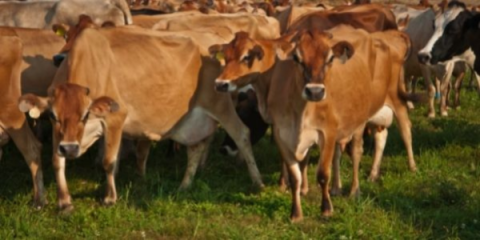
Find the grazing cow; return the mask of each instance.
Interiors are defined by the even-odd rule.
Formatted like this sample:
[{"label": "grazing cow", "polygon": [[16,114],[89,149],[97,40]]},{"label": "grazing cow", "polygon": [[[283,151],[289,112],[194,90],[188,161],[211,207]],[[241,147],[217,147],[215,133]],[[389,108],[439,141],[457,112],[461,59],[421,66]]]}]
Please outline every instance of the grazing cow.
[{"label": "grazing cow", "polygon": [[[46,99],[31,94],[22,96],[19,102],[20,109],[31,114],[40,111],[50,110],[53,127],[53,161],[58,187],[58,207],[67,211],[73,208],[64,173],[65,169],[65,158],[77,158],[87,150],[101,135],[105,135],[105,153],[103,165],[107,175],[107,186],[104,204],[115,204],[117,197],[114,176],[117,155],[122,134],[143,142],[141,150],[148,150],[150,140],[172,139],[187,146],[188,166],[180,188],[185,188],[190,186],[198,164],[208,146],[209,140],[216,128],[218,121],[235,141],[246,161],[254,184],[261,188],[263,184],[252,153],[248,136],[249,132],[237,116],[230,96],[214,92],[214,78],[219,74],[220,68],[217,62],[201,56],[198,47],[188,38],[174,36],[161,36],[154,31],[138,28],[116,28],[98,29],[89,17],[82,15],[77,26],[68,31],[68,41],[59,55],[55,56],[58,62],[62,62]],[[149,83],[138,85],[139,78]]]},{"label": "grazing cow", "polygon": [[[263,117],[273,124],[274,136],[292,180],[292,204],[291,221],[297,221],[303,218],[299,194],[305,189],[302,180],[305,176],[306,156],[309,149],[313,144],[319,144],[322,151],[317,170],[317,180],[322,188],[322,214],[329,217],[333,212],[329,191],[330,169],[335,150],[340,149],[353,138],[354,142],[354,174],[351,195],[358,194],[359,189],[358,178],[358,166],[362,151],[363,131],[368,120],[385,105],[393,109],[395,113],[404,138],[411,147],[410,123],[404,98],[408,97],[402,90],[402,83],[400,79],[400,72],[409,44],[408,37],[399,32],[391,31],[373,36],[362,30],[355,30],[348,27],[340,27],[325,34],[317,31],[302,31],[296,42],[290,43],[293,33],[276,40],[253,40],[244,33],[237,33],[236,38],[229,45],[211,47],[211,52],[224,51],[226,64],[222,73],[216,80],[216,91],[232,91],[246,84],[252,83],[259,97],[259,109]],[[288,54],[296,60],[279,61],[276,57],[284,60]]]},{"label": "grazing cow", "polygon": [[58,23],[66,24],[72,26],[76,24],[78,19],[78,15],[82,13],[91,15],[99,25],[105,21],[111,21],[118,25],[132,24],[132,17],[126,0],[61,0],[59,1],[9,2],[0,3],[0,26],[5,26],[31,28],[51,29],[52,25]]},{"label": "grazing cow", "polygon": [[22,46],[21,41],[18,37],[12,36],[0,36],[0,50],[2,54],[0,56],[0,90],[0,105],[2,108],[2,112],[0,115],[0,148],[8,141],[8,137],[12,139],[23,156],[32,174],[33,188],[33,202],[35,207],[39,208],[43,207],[46,202],[44,195],[43,174],[41,164],[41,145],[30,129],[24,114],[16,107],[18,99],[21,95],[21,85],[20,81],[21,77],[22,59]]},{"label": "grazing cow", "polygon": [[451,2],[445,12],[437,17],[435,21],[435,33],[430,40],[428,45],[419,53],[419,60],[424,63],[429,64],[436,64],[440,62],[462,60],[466,62],[469,66],[473,68],[478,82],[480,79],[480,60],[475,56],[480,55],[480,14],[475,14],[466,9],[466,6],[460,2]]},{"label": "grazing cow", "polygon": [[[437,16],[434,23],[434,33],[429,40],[426,46],[418,52],[418,59],[420,62],[429,66],[434,65],[451,65],[458,61],[465,61],[471,68],[475,69],[474,60],[475,58],[471,48],[466,47],[465,40],[468,35],[463,34],[471,23],[471,22],[465,20],[474,15],[468,11],[463,3],[459,2],[450,2],[446,10]],[[454,54],[447,57],[445,53],[441,51],[446,48],[457,49],[462,48],[463,52],[457,52]],[[448,89],[448,82],[443,82],[441,89]],[[444,96],[442,96],[442,105],[447,101]],[[477,72],[476,77],[478,83],[480,79]],[[460,82],[455,86],[460,88]],[[451,58],[456,55],[459,57]]]}]

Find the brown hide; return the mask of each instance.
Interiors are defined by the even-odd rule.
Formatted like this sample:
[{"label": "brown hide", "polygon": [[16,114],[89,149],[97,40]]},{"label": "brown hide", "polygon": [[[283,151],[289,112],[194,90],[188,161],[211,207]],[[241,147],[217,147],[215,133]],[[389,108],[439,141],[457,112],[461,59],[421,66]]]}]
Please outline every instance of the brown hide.
[{"label": "brown hide", "polygon": [[325,30],[341,24],[347,24],[355,28],[361,28],[369,32],[379,31],[392,29],[397,30],[397,25],[393,13],[382,6],[377,4],[366,4],[348,8],[337,12],[321,11],[308,14],[303,16],[290,26],[286,33],[290,33],[304,29],[312,29]]}]

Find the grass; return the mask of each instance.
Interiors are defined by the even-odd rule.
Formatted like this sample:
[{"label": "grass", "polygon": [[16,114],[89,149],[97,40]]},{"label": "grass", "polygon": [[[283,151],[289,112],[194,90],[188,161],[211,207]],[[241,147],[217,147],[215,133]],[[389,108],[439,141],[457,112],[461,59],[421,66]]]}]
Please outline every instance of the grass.
[{"label": "grass", "polygon": [[[150,156],[147,168],[147,176],[143,179],[136,175],[134,159],[130,157],[121,161],[117,181],[119,200],[115,206],[105,207],[99,203],[104,193],[105,176],[103,170],[94,161],[97,149],[92,149],[81,158],[67,163],[67,178],[75,209],[70,215],[59,214],[56,207],[56,185],[49,157],[51,150],[47,142],[43,152],[45,179],[49,203],[44,209],[38,211],[30,207],[32,184],[28,168],[12,143],[5,148],[5,155],[0,165],[0,239],[252,239],[480,239],[480,101],[478,93],[462,89],[462,110],[451,110],[449,118],[426,119],[426,107],[419,106],[410,114],[413,123],[414,151],[419,170],[416,174],[408,171],[406,153],[396,127],[391,128],[381,171],[383,177],[375,184],[366,181],[372,162],[372,139],[365,140],[365,155],[361,164],[361,184],[362,194],[359,198],[333,197],[335,212],[333,217],[326,219],[320,217],[320,192],[314,181],[315,160],[309,167],[311,190],[303,199],[304,221],[297,224],[291,224],[288,219],[290,208],[290,195],[279,191],[277,187],[280,166],[279,155],[275,145],[267,137],[254,147],[254,153],[267,188],[262,193],[254,193],[245,165],[237,164],[233,158],[225,157],[216,152],[224,135],[223,131],[218,132],[205,168],[198,172],[191,190],[186,192],[177,192],[186,166],[186,153],[182,151],[172,158],[166,158],[166,144],[162,142],[156,145]],[[346,155],[342,159],[342,175],[345,193],[348,192],[351,169],[351,160]],[[313,157],[318,157],[318,152],[313,152]]]}]

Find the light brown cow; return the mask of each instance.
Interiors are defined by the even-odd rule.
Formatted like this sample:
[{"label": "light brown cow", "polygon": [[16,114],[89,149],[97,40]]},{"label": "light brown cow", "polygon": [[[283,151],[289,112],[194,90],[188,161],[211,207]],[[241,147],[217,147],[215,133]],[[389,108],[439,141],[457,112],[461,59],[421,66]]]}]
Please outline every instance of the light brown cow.
[{"label": "light brown cow", "polygon": [[25,159],[27,164],[31,171],[33,184],[33,202],[35,207],[40,208],[47,202],[44,195],[43,175],[40,156],[41,145],[30,129],[23,113],[16,107],[18,99],[21,95],[21,86],[20,82],[22,62],[22,46],[21,41],[18,37],[10,36],[0,36],[0,62],[3,64],[0,64],[0,105],[2,109],[0,116],[0,148],[7,142],[8,138],[12,139]]},{"label": "light brown cow", "polygon": [[[219,74],[220,66],[215,61],[201,57],[198,47],[190,39],[176,36],[160,36],[156,32],[138,28],[122,28],[96,29],[89,18],[84,16],[79,22],[74,34],[69,30],[69,40],[63,49],[65,58],[58,71],[48,98],[42,98],[32,95],[24,95],[19,102],[21,110],[28,113],[50,109],[54,126],[53,161],[58,187],[58,204],[61,209],[68,210],[72,209],[71,199],[64,174],[65,166],[65,158],[77,158],[101,135],[105,135],[105,154],[103,165],[107,175],[107,188],[104,204],[114,204],[117,199],[114,176],[117,154],[122,133],[130,137],[140,139],[147,142],[153,140],[157,141],[169,138],[188,146],[188,166],[180,188],[184,188],[190,185],[202,154],[208,146],[208,137],[215,131],[218,121],[235,141],[246,161],[253,181],[258,187],[264,187],[251,150],[248,130],[237,116],[230,96],[214,92],[214,78]],[[145,84],[137,84],[140,79]]]},{"label": "light brown cow", "polygon": [[18,2],[6,2],[0,3],[0,26],[22,27],[31,28],[50,29],[53,24],[61,23],[73,26],[77,23],[78,15],[83,14],[88,14],[92,16],[96,22],[101,23],[105,21],[111,21],[118,25],[132,24],[132,17],[126,0],[62,0],[58,1]]},{"label": "light brown cow", "polygon": [[[339,149],[353,138],[353,151],[354,169],[351,196],[359,193],[358,167],[363,148],[363,130],[368,120],[384,106],[389,106],[396,114],[402,134],[407,145],[411,145],[410,125],[405,100],[409,96],[404,93],[400,79],[400,71],[409,45],[407,36],[397,31],[390,31],[372,36],[362,30],[354,30],[345,26],[326,33],[302,31],[296,44],[290,42],[292,34],[276,40],[253,40],[244,33],[238,33],[233,41],[220,49],[216,46],[212,47],[212,53],[223,49],[226,62],[223,73],[216,79],[216,90],[221,91],[231,91],[251,82],[256,90],[259,102],[259,109],[263,117],[273,123],[275,138],[293,181],[291,185],[292,191],[292,204],[291,221],[300,221],[303,217],[300,200],[300,194],[305,185],[302,181],[306,164],[305,156],[312,145],[319,144],[322,151],[317,170],[317,180],[322,188],[322,214],[329,217],[333,212],[329,191],[330,170],[335,148]],[[281,59],[292,53],[296,60],[278,61],[277,56]]]}]

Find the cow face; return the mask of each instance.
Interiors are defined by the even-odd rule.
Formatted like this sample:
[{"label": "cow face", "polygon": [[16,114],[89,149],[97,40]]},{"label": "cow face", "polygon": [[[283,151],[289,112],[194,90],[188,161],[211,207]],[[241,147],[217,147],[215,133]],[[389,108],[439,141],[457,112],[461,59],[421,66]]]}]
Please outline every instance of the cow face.
[{"label": "cow face", "polygon": [[423,49],[419,51],[418,56],[419,62],[428,65],[446,61],[452,59],[454,56],[463,54],[468,48],[465,37],[465,22],[471,17],[471,13],[465,10],[465,4],[458,2],[450,2],[448,10],[438,15],[437,16],[433,25],[435,31],[429,41]]},{"label": "cow face", "polygon": [[244,32],[239,32],[235,34],[235,38],[228,44],[211,46],[209,49],[211,56],[217,59],[224,67],[222,74],[215,80],[215,90],[222,92],[231,92],[250,83],[253,79],[255,74],[258,74],[264,71],[263,61],[265,53],[264,48],[260,43],[252,39],[250,39],[248,33]]},{"label": "cow face", "polygon": [[51,91],[50,96],[46,98],[39,97],[31,94],[23,95],[19,100],[19,109],[23,112],[28,112],[32,118],[38,118],[42,112],[49,109],[50,118],[52,122],[55,137],[54,148],[59,156],[69,158],[77,158],[93,143],[82,144],[82,139],[84,136],[84,132],[88,132],[87,122],[96,119],[102,119],[110,113],[118,111],[119,107],[117,103],[112,99],[106,96],[98,98],[94,100],[89,97],[89,89],[75,84],[66,83],[59,85]]},{"label": "cow face", "polygon": [[343,41],[338,42],[332,45],[331,43],[332,35],[328,33],[316,31],[303,31],[299,36],[296,49],[292,53],[294,59],[301,67],[303,72],[304,88],[302,92],[302,96],[305,100],[312,101],[320,101],[326,98],[327,93],[324,80],[328,78],[329,71],[335,58],[337,58],[343,64],[354,55],[354,48],[350,43]]}]

